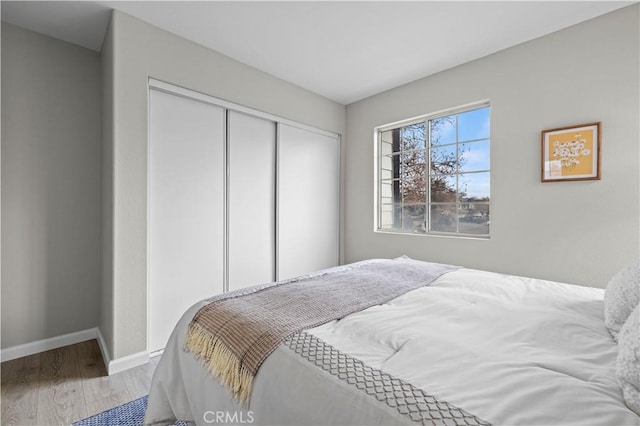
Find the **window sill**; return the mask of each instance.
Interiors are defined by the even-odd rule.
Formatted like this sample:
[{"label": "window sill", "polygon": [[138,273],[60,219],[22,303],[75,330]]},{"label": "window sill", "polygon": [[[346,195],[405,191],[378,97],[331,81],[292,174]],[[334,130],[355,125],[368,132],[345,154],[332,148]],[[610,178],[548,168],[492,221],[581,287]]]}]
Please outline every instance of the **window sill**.
[{"label": "window sill", "polygon": [[490,235],[464,234],[459,234],[443,233],[433,232],[423,233],[395,230],[375,229],[374,233],[395,235],[410,236],[432,237],[439,238],[467,239],[476,240],[483,240],[485,241],[490,240]]}]

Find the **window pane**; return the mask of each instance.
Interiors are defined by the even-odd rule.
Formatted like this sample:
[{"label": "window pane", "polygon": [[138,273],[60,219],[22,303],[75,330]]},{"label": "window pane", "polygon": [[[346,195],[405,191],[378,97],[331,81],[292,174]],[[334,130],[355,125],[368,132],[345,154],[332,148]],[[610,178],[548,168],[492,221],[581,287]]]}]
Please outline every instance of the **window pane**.
[{"label": "window pane", "polygon": [[426,164],[425,151],[413,151],[400,154],[400,169],[401,167],[400,179],[402,183],[402,201],[414,203],[417,202],[425,202],[426,198]]},{"label": "window pane", "polygon": [[426,203],[426,188],[423,183],[423,185],[406,185],[406,184],[402,186],[403,191],[402,194],[402,201],[405,203]]},{"label": "window pane", "polygon": [[383,204],[392,201],[393,193],[393,186],[392,181],[383,181],[385,182],[381,182],[380,189],[380,196]]},{"label": "window pane", "polygon": [[417,151],[403,152],[399,154],[401,171],[401,174],[425,174],[426,158],[426,154],[424,150]]},{"label": "window pane", "polygon": [[456,232],[457,228],[457,217],[456,204],[445,204],[443,205],[431,205],[431,217],[430,230],[441,232]]},{"label": "window pane", "polygon": [[380,227],[384,229],[392,229],[394,226],[394,206],[392,203],[386,202],[387,200],[380,205]]},{"label": "window pane", "polygon": [[489,140],[477,141],[479,142],[464,143],[459,145],[459,149],[460,153],[459,162],[460,171],[462,172],[486,170],[490,170],[490,155]]},{"label": "window pane", "polygon": [[489,116],[489,107],[482,108],[458,114],[458,138],[459,142],[480,139],[485,139],[489,138],[490,125]]},{"label": "window pane", "polygon": [[461,205],[459,212],[459,232],[469,234],[480,234],[489,235],[489,203],[465,203]]},{"label": "window pane", "polygon": [[402,225],[402,203],[393,203],[385,201],[380,207],[380,227],[386,229],[400,229]]},{"label": "window pane", "polygon": [[389,130],[380,133],[380,147],[382,155],[388,155],[393,152],[398,150],[397,146],[395,151],[393,148],[393,140],[394,130]]},{"label": "window pane", "polygon": [[402,228],[405,230],[409,230],[414,232],[418,232],[425,233],[425,217],[426,207],[425,203],[420,205],[404,205],[402,210],[403,216],[403,224]]},{"label": "window pane", "polygon": [[490,172],[484,172],[482,173],[470,173],[460,174],[459,181],[459,188],[461,199],[470,201],[477,200],[481,200],[488,201],[490,194]]},{"label": "window pane", "polygon": [[390,155],[381,155],[380,160],[380,165],[381,169],[391,170],[393,167],[393,159],[395,158]]},{"label": "window pane", "polygon": [[386,156],[391,154],[392,152],[392,145],[383,141],[382,141],[380,146],[381,154],[381,155]]},{"label": "window pane", "polygon": [[457,172],[457,152],[456,145],[449,145],[442,147],[435,147],[430,149],[431,163],[431,174],[451,174]]},{"label": "window pane", "polygon": [[451,115],[431,120],[429,121],[430,125],[430,138],[431,136],[430,145],[433,146],[454,143],[456,142],[456,115]]},{"label": "window pane", "polygon": [[430,187],[431,189],[431,202],[453,202],[457,201],[456,176],[435,175],[431,177]]},{"label": "window pane", "polygon": [[383,169],[381,169],[380,174],[381,179],[387,181],[385,180],[389,180],[393,178],[393,174],[391,170]]},{"label": "window pane", "polygon": [[421,149],[425,149],[426,145],[425,124],[424,122],[407,126],[400,129],[400,149],[404,151],[408,150]]}]

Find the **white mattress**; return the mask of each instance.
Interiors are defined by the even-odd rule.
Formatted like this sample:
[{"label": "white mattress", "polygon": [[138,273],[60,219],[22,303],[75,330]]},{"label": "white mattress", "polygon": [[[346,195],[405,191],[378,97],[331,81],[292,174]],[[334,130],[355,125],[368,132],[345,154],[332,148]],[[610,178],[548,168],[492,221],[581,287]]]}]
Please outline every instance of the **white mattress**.
[{"label": "white mattress", "polygon": [[[615,374],[617,347],[603,324],[603,290],[465,269],[443,275],[429,286],[410,292],[383,305],[376,306],[307,331],[339,350],[407,382],[490,423],[505,425],[640,425],[640,418],[626,407]],[[166,349],[153,381],[147,421],[156,420],[173,416],[202,423],[203,413],[208,410],[242,410],[191,355],[182,351],[184,329],[200,304],[192,308],[180,322]],[[291,358],[296,356],[281,346],[265,363],[255,379],[251,407],[254,424],[299,424],[358,423],[358,417],[351,417],[354,404],[365,405],[372,402],[357,395],[344,403],[352,410],[346,414],[337,409],[328,414],[326,408],[314,410],[313,403],[306,398],[292,404],[299,396],[301,386],[319,387],[318,377],[295,372]],[[333,390],[316,391],[330,399]],[[279,401],[285,401],[281,408],[274,407]],[[304,409],[292,410],[301,405]]]}]

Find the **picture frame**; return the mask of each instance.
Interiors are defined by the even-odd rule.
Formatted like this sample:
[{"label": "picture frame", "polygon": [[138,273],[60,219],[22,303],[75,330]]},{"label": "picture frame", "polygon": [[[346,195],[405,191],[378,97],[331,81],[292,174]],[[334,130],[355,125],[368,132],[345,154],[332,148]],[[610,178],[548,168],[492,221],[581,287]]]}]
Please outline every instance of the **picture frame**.
[{"label": "picture frame", "polygon": [[601,154],[601,121],[552,129],[542,131],[541,182],[547,182],[593,180],[600,180],[601,176],[600,158]]}]

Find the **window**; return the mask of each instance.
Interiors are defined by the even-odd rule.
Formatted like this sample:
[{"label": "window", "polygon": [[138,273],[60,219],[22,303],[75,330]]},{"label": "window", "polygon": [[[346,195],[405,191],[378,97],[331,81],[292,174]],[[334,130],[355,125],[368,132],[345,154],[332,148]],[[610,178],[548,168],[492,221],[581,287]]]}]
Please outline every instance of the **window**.
[{"label": "window", "polygon": [[444,114],[430,115],[402,123],[377,129],[378,149],[378,230],[410,233],[460,235],[488,237],[490,224],[490,106],[486,103]]}]

